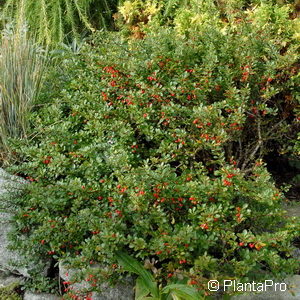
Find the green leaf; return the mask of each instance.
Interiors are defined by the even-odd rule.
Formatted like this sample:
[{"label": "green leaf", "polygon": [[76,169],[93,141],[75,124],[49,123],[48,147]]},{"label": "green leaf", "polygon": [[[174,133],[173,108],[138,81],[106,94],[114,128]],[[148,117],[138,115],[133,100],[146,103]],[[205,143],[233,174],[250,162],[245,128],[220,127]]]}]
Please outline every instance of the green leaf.
[{"label": "green leaf", "polygon": [[147,288],[152,295],[157,298],[159,298],[159,290],[155,281],[154,277],[136,260],[124,252],[118,251],[116,254],[119,263],[126,271],[134,273],[140,276],[141,280],[142,282],[143,280],[143,288]]},{"label": "green leaf", "polygon": [[148,299],[145,297],[149,294],[149,290],[146,285],[145,287],[144,280],[140,277],[138,277],[136,281],[135,292],[135,300],[141,300]]},{"label": "green leaf", "polygon": [[190,286],[183,284],[170,284],[162,289],[162,293],[166,294],[167,293],[171,293],[174,299],[194,300],[199,300],[203,299],[203,298],[198,291],[194,288]]}]

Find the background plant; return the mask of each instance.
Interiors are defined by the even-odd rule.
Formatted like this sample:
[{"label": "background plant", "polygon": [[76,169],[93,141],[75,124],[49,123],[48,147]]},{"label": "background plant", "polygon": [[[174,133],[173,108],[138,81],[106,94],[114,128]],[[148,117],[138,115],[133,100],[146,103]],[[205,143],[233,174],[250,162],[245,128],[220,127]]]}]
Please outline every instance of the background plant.
[{"label": "background plant", "polygon": [[56,1],[34,0],[24,0],[18,1],[10,0],[6,0],[2,9],[2,19],[6,22],[11,22],[12,20],[25,19],[29,26],[31,31],[37,34],[37,39],[39,43],[55,44],[66,40],[78,39],[84,31],[92,32],[96,29],[105,29],[112,28],[112,16],[118,1],[116,0],[70,0]]},{"label": "background plant", "polygon": [[127,0],[122,3],[118,8],[118,12],[114,16],[117,27],[122,31],[125,36],[134,38],[138,39],[142,39],[145,35],[144,29],[150,25],[150,24],[157,23],[158,19],[158,14],[160,11],[162,6],[159,1],[145,1],[137,0],[133,1]]},{"label": "background plant", "polygon": [[28,115],[38,97],[46,64],[45,54],[41,50],[29,36],[26,26],[18,27],[7,26],[2,35],[0,53],[0,131],[0,144],[2,155],[7,155],[9,151],[8,138],[23,138],[27,136],[28,122]]}]

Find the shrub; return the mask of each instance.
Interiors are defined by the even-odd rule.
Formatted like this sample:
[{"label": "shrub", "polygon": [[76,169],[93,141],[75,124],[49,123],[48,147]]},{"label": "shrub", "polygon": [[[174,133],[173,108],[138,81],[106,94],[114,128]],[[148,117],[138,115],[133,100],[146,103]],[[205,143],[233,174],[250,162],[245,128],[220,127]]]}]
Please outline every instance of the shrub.
[{"label": "shrub", "polygon": [[117,27],[122,31],[125,36],[130,36],[134,38],[141,39],[145,36],[144,30],[147,25],[148,27],[150,23],[153,23],[153,19],[157,20],[157,16],[161,8],[157,1],[143,1],[139,0],[129,1],[127,0],[118,7],[118,13],[115,14],[115,18]]},{"label": "shrub", "polygon": [[[104,36],[100,34],[84,46],[81,53],[70,60],[62,61],[65,65],[63,89],[49,104],[39,108],[31,116],[35,137],[29,145],[16,141],[15,148],[23,161],[21,165],[11,169],[30,181],[23,196],[14,200],[17,207],[15,238],[15,247],[23,250],[25,258],[44,257],[67,260],[75,267],[98,263],[106,265],[97,276],[102,280],[113,278],[120,271],[115,254],[122,249],[152,269],[156,280],[160,283],[181,279],[205,292],[208,279],[235,279],[245,281],[284,276],[297,270],[299,265],[291,256],[293,239],[298,233],[298,223],[293,219],[286,219],[281,208],[282,192],[275,186],[262,160],[272,145],[283,149],[287,135],[295,139],[297,120],[294,111],[297,105],[296,92],[297,49],[290,22],[285,14],[285,26],[276,23],[278,18],[271,19],[269,28],[263,32],[247,19],[226,24],[199,28],[201,34],[188,33],[190,40],[176,34],[176,29],[162,29],[148,33],[144,40],[123,41],[117,34]],[[23,234],[27,239],[18,239]]]}]

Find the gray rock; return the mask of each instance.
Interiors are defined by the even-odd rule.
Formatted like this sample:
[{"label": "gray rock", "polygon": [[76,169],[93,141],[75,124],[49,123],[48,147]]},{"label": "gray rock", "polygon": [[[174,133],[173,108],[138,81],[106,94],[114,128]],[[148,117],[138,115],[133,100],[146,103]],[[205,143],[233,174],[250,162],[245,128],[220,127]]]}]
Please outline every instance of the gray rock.
[{"label": "gray rock", "polygon": [[[123,279],[122,283],[119,283],[112,287],[105,283],[100,285],[101,293],[95,292],[91,293],[91,299],[94,300],[134,300],[134,283],[131,277],[127,277]],[[71,281],[73,276],[77,274],[80,270],[71,269],[61,262],[59,264],[59,273],[61,278],[65,281]],[[86,289],[90,287],[88,281],[82,281],[82,282],[71,284],[69,286],[70,290],[74,291],[74,292]],[[94,265],[93,268],[103,268],[102,266],[98,265]]]},{"label": "gray rock", "polygon": [[126,278],[123,282],[124,283],[120,283],[113,287],[109,287],[108,285],[103,284],[101,287],[103,291],[100,293],[93,293],[92,296],[92,300],[116,300],[114,299],[123,300],[133,300],[134,298],[134,289],[133,280],[130,278]]},{"label": "gray rock", "polygon": [[22,189],[22,185],[27,183],[28,182],[21,178],[10,174],[5,171],[1,168],[0,169],[0,195],[9,192],[13,191],[14,192],[19,190]]},{"label": "gray rock", "polygon": [[[77,270],[70,268],[62,262],[60,260],[59,265],[59,275],[63,280],[67,282],[71,282],[72,279],[73,281],[74,276],[78,275],[79,271],[80,270]],[[82,290],[90,288],[88,282],[84,281],[80,282],[77,282],[69,285],[70,289],[73,290]]]},{"label": "gray rock", "polygon": [[10,220],[12,216],[10,213],[0,212],[0,270],[5,271],[9,271],[16,274],[25,276],[26,277],[30,277],[29,273],[27,268],[20,267],[22,268],[20,268],[13,265],[21,262],[21,256],[18,252],[8,249],[9,242],[8,238],[8,234],[11,230],[12,229],[11,225]]},{"label": "gray rock", "polygon": [[283,204],[283,208],[287,213],[287,217],[300,217],[300,203],[298,202],[290,204]]},{"label": "gray rock", "polygon": [[[8,247],[10,243],[8,236],[9,233],[12,229],[12,223],[11,218],[13,217],[13,213],[14,207],[10,204],[5,202],[7,198],[2,195],[10,195],[15,196],[15,192],[21,190],[23,184],[27,182],[15,176],[9,174],[0,168],[0,270],[4,271],[8,271],[12,273],[26,277],[30,277],[29,273],[29,269],[35,265],[27,267],[20,267],[22,260],[22,254],[16,251],[10,250]],[[45,266],[43,274],[46,275],[50,264],[49,263],[43,264]]]},{"label": "gray rock", "polygon": [[279,284],[276,289],[275,286],[268,288],[267,291],[262,292],[258,293],[250,293],[239,295],[234,296],[230,299],[235,300],[295,300],[300,299],[300,275],[295,275],[288,278],[283,281],[286,285],[287,288],[286,291],[284,285],[282,285],[280,290]]},{"label": "gray rock", "polygon": [[0,272],[0,288],[4,288],[13,284],[19,285],[24,283],[24,278],[20,277],[21,276],[16,276],[12,274],[8,274],[5,272]]},{"label": "gray rock", "polygon": [[58,300],[62,298],[60,297],[52,294],[42,293],[35,293],[28,291],[26,291],[24,295],[24,300]]},{"label": "gray rock", "polygon": [[292,253],[292,256],[293,258],[298,260],[299,262],[300,260],[300,249],[295,247]]}]

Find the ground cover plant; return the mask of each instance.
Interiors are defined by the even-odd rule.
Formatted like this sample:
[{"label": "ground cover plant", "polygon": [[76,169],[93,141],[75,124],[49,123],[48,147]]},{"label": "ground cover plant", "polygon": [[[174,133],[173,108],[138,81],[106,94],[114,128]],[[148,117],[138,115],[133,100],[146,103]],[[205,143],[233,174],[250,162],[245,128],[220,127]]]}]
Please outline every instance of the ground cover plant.
[{"label": "ground cover plant", "polygon": [[[193,5],[180,9],[174,18],[174,26],[164,27],[155,21],[140,23],[140,34],[124,38],[124,33],[96,33],[84,44],[79,52],[61,58],[58,71],[49,74],[49,81],[38,105],[30,115],[32,140],[11,140],[10,144],[20,162],[9,170],[27,179],[30,184],[24,186],[24,194],[12,201],[18,208],[13,236],[15,248],[22,250],[28,261],[36,259],[49,259],[53,265],[59,260],[66,260],[74,267],[86,268],[83,278],[94,278],[94,289],[102,281],[114,281],[123,271],[119,250],[144,265],[159,285],[174,284],[187,284],[196,288],[203,298],[208,295],[207,280],[233,278],[246,282],[285,276],[299,271],[298,262],[292,258],[294,238],[299,235],[299,221],[285,218],[281,206],[284,192],[276,186],[264,162],[264,157],[273,149],[297,156],[299,147],[295,142],[299,128],[299,46],[296,21],[289,18],[289,7],[267,4],[248,10],[229,11],[219,14],[218,8],[209,1],[201,10]],[[87,268],[98,264],[105,265],[100,271]]]}]

